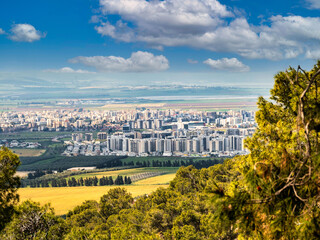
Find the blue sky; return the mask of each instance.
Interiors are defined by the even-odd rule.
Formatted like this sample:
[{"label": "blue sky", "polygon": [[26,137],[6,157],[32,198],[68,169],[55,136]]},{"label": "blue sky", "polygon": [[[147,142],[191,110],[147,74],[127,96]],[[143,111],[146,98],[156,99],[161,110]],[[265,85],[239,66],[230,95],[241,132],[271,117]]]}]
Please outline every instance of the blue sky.
[{"label": "blue sky", "polygon": [[277,71],[284,70],[290,65],[295,67],[299,64],[308,70],[320,56],[320,0],[283,0],[279,1],[247,0],[165,0],[161,1],[149,0],[48,0],[16,0],[0,2],[0,83],[6,83],[12,79],[34,78],[33,85],[42,81],[56,83],[68,81],[78,87],[93,86],[104,87],[110,85],[131,85],[136,86],[150,84],[166,85],[171,84],[193,84],[208,85],[247,86],[251,85],[272,86],[273,76]]}]

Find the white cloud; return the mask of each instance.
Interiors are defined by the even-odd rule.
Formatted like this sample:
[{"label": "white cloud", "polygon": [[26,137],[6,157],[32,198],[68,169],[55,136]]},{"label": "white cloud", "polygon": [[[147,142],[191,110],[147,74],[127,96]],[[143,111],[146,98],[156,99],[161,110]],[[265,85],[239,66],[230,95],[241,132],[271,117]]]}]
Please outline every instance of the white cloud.
[{"label": "white cloud", "polygon": [[[202,34],[206,32],[208,28],[212,28],[221,23],[220,17],[228,17],[233,16],[231,12],[227,10],[226,6],[221,4],[215,0],[169,0],[163,1],[153,0],[149,1],[143,0],[100,0],[101,9],[103,14],[117,14],[121,16],[123,20],[118,21],[114,26],[107,22],[95,28],[99,33],[106,36],[110,36],[119,40],[126,39],[127,41],[131,41],[135,38],[141,38],[142,41],[144,37],[152,36],[156,37],[179,34]],[[124,21],[132,22],[138,27],[135,29],[129,28]]]},{"label": "white cloud", "polygon": [[320,9],[320,1],[318,0],[306,0],[309,5],[309,8],[312,9]]},{"label": "white cloud", "polygon": [[0,30],[0,35],[5,34],[5,32],[1,27]]},{"label": "white cloud", "polygon": [[9,38],[14,41],[25,42],[31,42],[39,40],[44,37],[45,37],[45,34],[35,29],[35,27],[29,24],[14,24],[10,31],[11,31]]},{"label": "white cloud", "polygon": [[106,72],[146,72],[163,71],[169,69],[169,62],[166,57],[162,55],[156,56],[151,53],[147,52],[138,51],[131,54],[131,57],[126,59],[121,57],[113,56],[97,56],[87,57],[81,56],[68,60],[72,63],[81,63],[87,66],[94,67],[99,71]]},{"label": "white cloud", "polygon": [[94,73],[96,72],[85,71],[87,70],[78,69],[76,70],[69,67],[64,67],[60,69],[50,69],[44,70],[44,72],[48,72],[61,73],[74,73],[85,74]]},{"label": "white cloud", "polygon": [[288,16],[275,16],[271,18],[263,25],[256,26],[249,24],[247,20],[243,17],[235,17],[233,13],[224,5],[220,4],[217,0],[166,0],[162,1],[154,0],[99,0],[103,17],[108,17],[108,15],[119,15],[121,19],[114,23],[101,20],[99,25],[96,26],[97,32],[104,36],[108,36],[117,40],[127,42],[144,42],[150,47],[161,49],[161,46],[187,46],[197,48],[210,50],[216,52],[227,52],[234,53],[247,58],[261,58],[275,60],[286,58],[294,58],[300,55],[318,48],[320,41],[320,18],[314,17]]},{"label": "white cloud", "polygon": [[187,62],[191,64],[197,64],[199,62],[197,60],[189,59],[187,59]]},{"label": "white cloud", "polygon": [[233,72],[247,72],[251,69],[236,58],[224,58],[216,60],[210,59],[210,58],[203,62],[209,66],[213,69],[222,70]]},{"label": "white cloud", "polygon": [[319,49],[317,50],[311,50],[313,51],[308,50],[305,55],[306,58],[317,60],[320,58],[320,51]]}]

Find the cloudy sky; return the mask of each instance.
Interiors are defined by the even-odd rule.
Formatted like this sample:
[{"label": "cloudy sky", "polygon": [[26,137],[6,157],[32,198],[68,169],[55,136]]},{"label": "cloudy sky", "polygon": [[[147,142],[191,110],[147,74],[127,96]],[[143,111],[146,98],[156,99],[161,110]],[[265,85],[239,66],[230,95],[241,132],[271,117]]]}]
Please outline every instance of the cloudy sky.
[{"label": "cloudy sky", "polygon": [[279,1],[251,0],[100,0],[57,0],[53,1],[35,0],[0,1],[0,83],[8,82],[19,79],[34,79],[31,84],[46,82],[72,81],[72,84],[84,86],[128,85],[177,84],[245,86],[272,86],[274,73],[285,69],[290,65],[295,67],[299,64],[308,70],[320,56],[320,0],[283,0]]}]

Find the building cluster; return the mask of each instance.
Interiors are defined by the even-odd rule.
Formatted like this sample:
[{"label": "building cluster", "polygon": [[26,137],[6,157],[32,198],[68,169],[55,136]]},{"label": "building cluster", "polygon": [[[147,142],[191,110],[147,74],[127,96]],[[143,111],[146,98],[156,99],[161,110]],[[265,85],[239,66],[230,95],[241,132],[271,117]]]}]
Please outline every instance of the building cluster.
[{"label": "building cluster", "polygon": [[54,131],[83,132],[72,134],[72,141],[66,141],[67,146],[64,156],[89,155],[96,156],[100,155],[157,156],[188,156],[195,155],[199,156],[222,155],[233,155],[246,153],[243,142],[246,137],[252,134],[256,126],[254,118],[256,112],[246,110],[221,112],[189,110],[176,110],[170,109],[166,110],[138,108],[130,110],[91,110],[75,109],[31,111],[17,112],[0,112],[0,131],[4,132],[21,131]]},{"label": "building cluster", "polygon": [[242,110],[240,111],[216,112],[189,110],[158,110],[139,108],[138,109],[130,110],[113,111],[109,110],[101,111],[86,110],[80,109],[37,110],[2,112],[0,114],[0,132],[35,131],[83,131],[99,130],[111,132],[122,130],[128,132],[137,129],[143,130],[144,129],[161,130],[170,129],[174,130],[184,128],[186,123],[191,127],[195,127],[202,124],[213,127],[228,127],[249,128],[255,126],[254,117],[254,112]]},{"label": "building cluster", "polygon": [[[254,128],[242,128],[216,129],[201,125],[194,127],[194,122],[189,122],[193,127],[183,128],[175,130],[169,129],[165,130],[120,132],[109,135],[105,132],[98,132],[97,139],[93,139],[93,133],[76,133],[72,134],[72,141],[65,141],[67,147],[63,154],[67,156],[75,156],[79,155],[94,156],[116,155],[121,156],[203,156],[203,157],[215,155],[216,156],[230,156],[247,153],[244,147],[244,139],[253,134]],[[184,126],[189,125],[185,122]]]},{"label": "building cluster", "polygon": [[0,140],[0,147],[5,146],[5,147],[16,148],[24,148],[33,149],[41,147],[41,144],[37,142],[27,142],[15,140],[8,141],[6,140]]}]

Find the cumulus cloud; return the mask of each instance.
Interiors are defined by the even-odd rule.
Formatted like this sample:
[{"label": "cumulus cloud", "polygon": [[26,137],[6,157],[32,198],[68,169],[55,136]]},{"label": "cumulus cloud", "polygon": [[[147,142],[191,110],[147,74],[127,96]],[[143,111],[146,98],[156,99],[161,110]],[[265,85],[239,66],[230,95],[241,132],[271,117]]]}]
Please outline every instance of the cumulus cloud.
[{"label": "cumulus cloud", "polygon": [[314,50],[312,51],[308,50],[305,55],[306,58],[312,59],[316,60],[320,58],[320,50],[318,49],[319,50]]},{"label": "cumulus cloud", "polygon": [[60,73],[74,73],[85,74],[94,73],[96,72],[91,72],[86,70],[78,69],[76,70],[69,67],[64,67],[60,69],[48,69],[43,71],[47,72]]},{"label": "cumulus cloud", "polygon": [[216,60],[210,59],[210,58],[203,62],[209,66],[213,69],[228,71],[235,72],[246,72],[250,70],[251,69],[236,58],[224,58]]},{"label": "cumulus cloud", "polygon": [[0,30],[0,35],[5,34],[5,32],[1,27]]},{"label": "cumulus cloud", "polygon": [[10,31],[11,31],[9,38],[14,41],[25,42],[31,42],[39,40],[44,37],[45,37],[45,34],[35,29],[35,27],[29,24],[14,24]]},{"label": "cumulus cloud", "polygon": [[221,4],[216,0],[167,0],[163,1],[153,0],[149,1],[143,0],[100,0],[101,9],[104,14],[117,14],[122,16],[126,20],[134,21],[138,26],[157,33],[159,30],[163,32],[173,32],[178,29],[181,31],[186,30],[188,33],[192,28],[192,31],[197,32],[205,30],[206,27],[211,27],[218,24],[220,21],[219,17],[229,17],[233,14],[227,10],[226,6]]},{"label": "cumulus cloud", "polygon": [[[213,28],[217,26],[221,23],[220,17],[231,17],[232,13],[227,10],[226,6],[221,4],[215,0],[171,0],[161,1],[153,0],[149,1],[143,0],[100,0],[101,9],[103,14],[107,15],[112,14],[116,14],[121,16],[124,21],[120,20],[114,25],[108,22],[102,23],[101,26],[97,26],[96,29],[100,34],[123,40],[131,41],[137,38],[147,38],[151,36],[156,38],[162,36],[171,36],[177,33],[188,34],[202,34],[206,32],[208,28]],[[137,27],[135,30],[128,27],[125,21],[133,22]]]},{"label": "cumulus cloud", "polygon": [[309,5],[309,8],[312,9],[320,9],[320,1],[318,0],[306,0]]},{"label": "cumulus cloud", "polygon": [[114,56],[97,56],[87,57],[81,56],[68,60],[72,63],[81,63],[87,66],[93,67],[102,72],[148,72],[163,71],[169,69],[169,62],[166,57],[162,55],[156,56],[151,53],[147,52],[138,51],[131,54],[131,57],[126,59],[122,57]]},{"label": "cumulus cloud", "polygon": [[113,22],[101,19],[99,24],[95,27],[98,33],[125,42],[144,42],[149,46],[155,48],[160,48],[164,46],[187,46],[197,48],[210,50],[216,52],[227,52],[234,53],[247,58],[261,58],[275,60],[286,58],[292,58],[310,51],[318,49],[320,42],[320,18],[314,17],[288,16],[273,16],[263,25],[255,26],[251,24],[243,17],[237,17],[224,5],[215,0],[166,0],[162,1],[154,0],[100,0],[101,12],[102,16],[115,15],[120,16],[120,20]]}]

